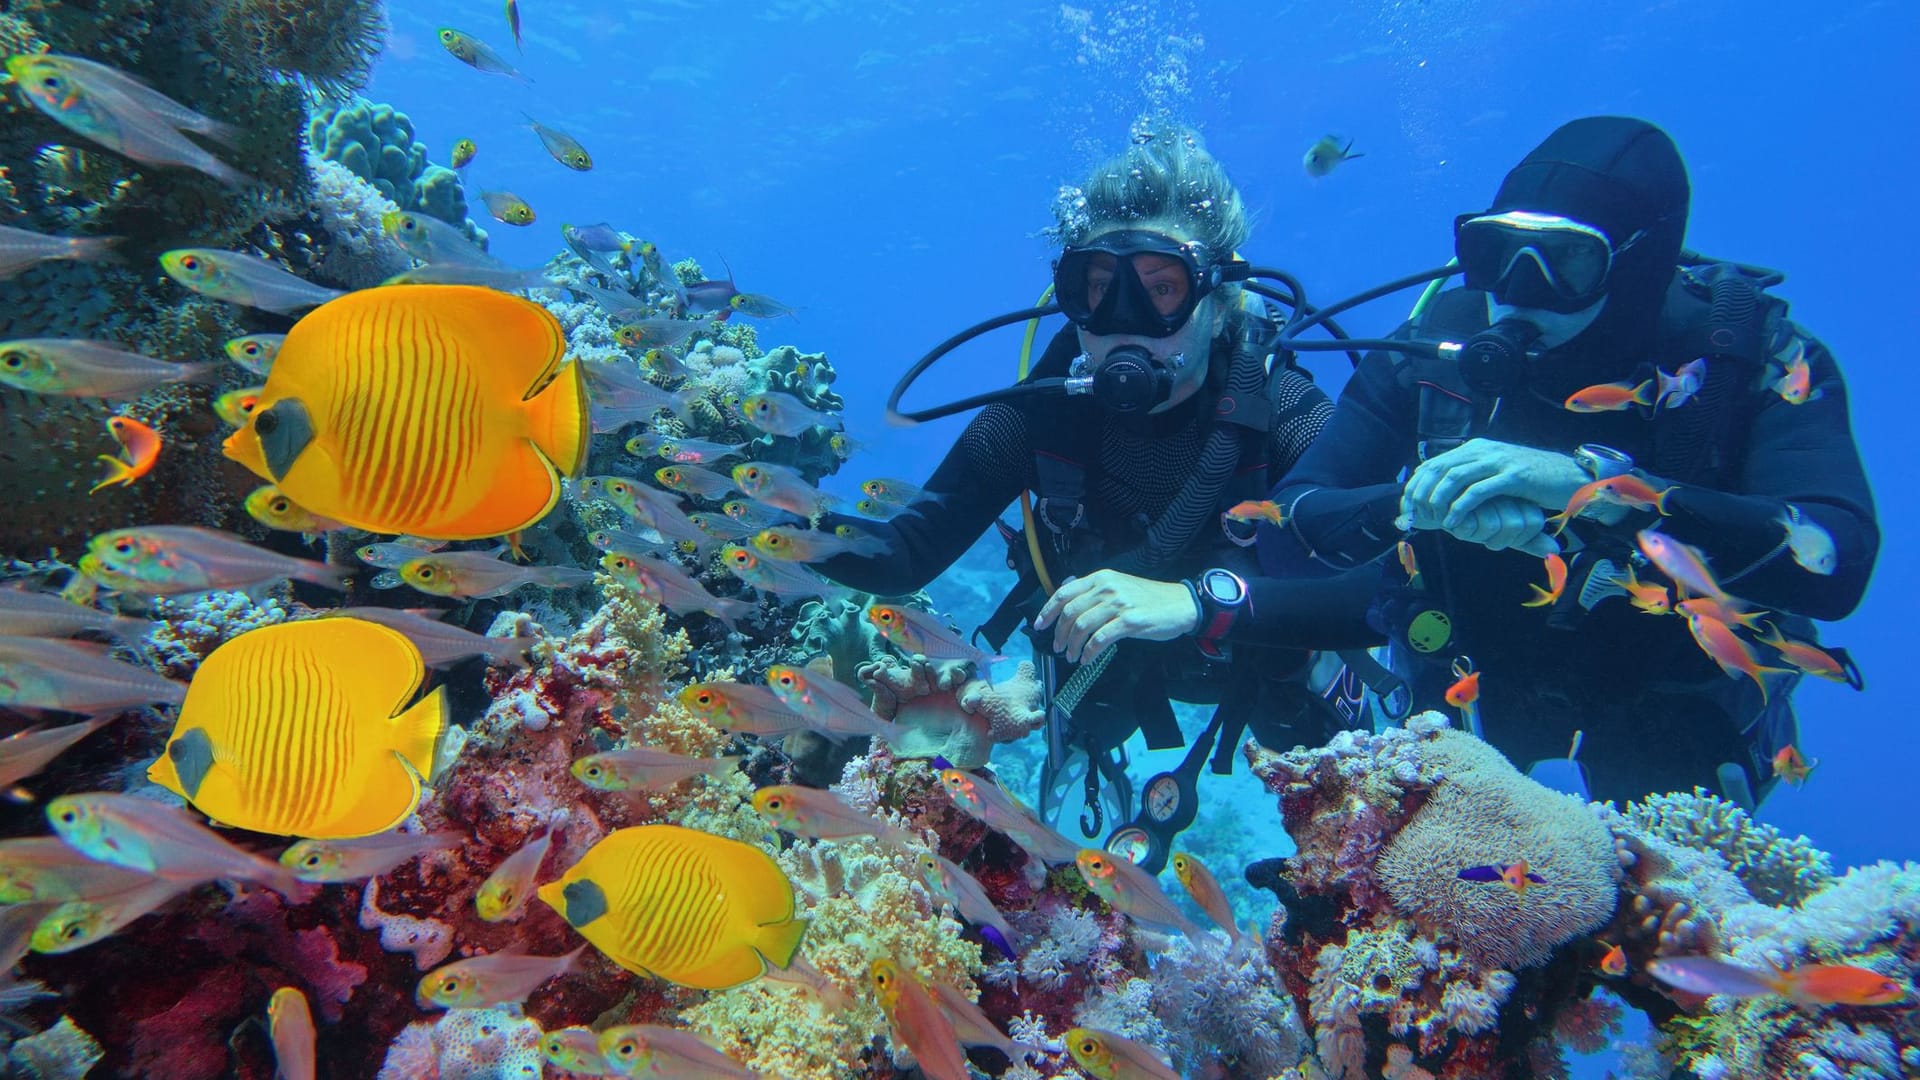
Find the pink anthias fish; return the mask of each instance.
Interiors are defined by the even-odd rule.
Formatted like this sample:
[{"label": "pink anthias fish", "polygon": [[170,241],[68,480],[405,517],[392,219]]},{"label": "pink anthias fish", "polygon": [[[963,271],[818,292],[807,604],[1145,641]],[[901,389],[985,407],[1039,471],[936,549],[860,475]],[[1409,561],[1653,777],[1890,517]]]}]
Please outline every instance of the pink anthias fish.
[{"label": "pink anthias fish", "polygon": [[345,883],[380,876],[419,856],[456,847],[466,841],[466,835],[455,831],[439,831],[425,834],[385,833],[368,837],[340,840],[299,840],[280,855],[279,863],[292,869],[301,880],[316,883]]},{"label": "pink anthias fish", "polygon": [[180,810],[150,800],[106,792],[57,797],[48,804],[46,813],[56,835],[77,850],[94,859],[168,879],[193,883],[216,879],[234,879],[264,885],[293,901],[310,896],[312,888],[299,880],[290,869],[232,845]]},{"label": "pink anthias fish", "polygon": [[1731,598],[1721,589],[1708,566],[1704,555],[1696,548],[1654,530],[1642,530],[1636,537],[1640,550],[1666,576],[1693,596],[1710,598],[1731,603]]},{"label": "pink anthias fish", "polygon": [[46,709],[90,715],[112,714],[147,704],[179,704],[185,697],[187,687],[164,678],[145,667],[113,660],[105,646],[88,642],[57,639],[0,637],[0,705],[29,709]]},{"label": "pink anthias fish", "polygon": [[440,621],[445,612],[432,609],[401,609],[378,607],[355,607],[340,610],[332,614],[379,623],[402,633],[420,650],[423,661],[428,667],[444,667],[472,656],[484,656],[493,664],[528,666],[527,651],[541,642],[538,636],[496,637],[478,634]]},{"label": "pink anthias fish", "polygon": [[516,951],[500,952],[453,962],[428,973],[419,983],[416,996],[422,1007],[461,1008],[483,1008],[496,1005],[523,1003],[527,996],[541,985],[568,972],[589,946],[584,945],[563,956],[532,956]]},{"label": "pink anthias fish", "polygon": [[152,595],[177,595],[220,590],[241,590],[291,579],[343,591],[351,572],[327,564],[284,556],[252,544],[233,534],[194,526],[147,526],[105,532],[90,539],[89,551],[80,564],[81,571],[110,588]]},{"label": "pink anthias fish", "polygon": [[788,665],[773,665],[767,670],[766,684],[788,708],[806,718],[815,732],[837,739],[849,737],[878,737],[897,745],[905,733],[901,727],[876,715],[856,690],[823,673]]},{"label": "pink anthias fish", "polygon": [[837,840],[869,835],[885,844],[905,845],[914,835],[901,828],[847,804],[832,792],[793,785],[770,785],[755,790],[752,800],[753,809],[778,828],[795,835],[822,840]]},{"label": "pink anthias fish", "polygon": [[480,887],[475,896],[476,910],[483,921],[500,922],[516,918],[524,909],[527,901],[534,894],[535,880],[552,844],[553,834],[550,826],[538,839],[528,842],[500,863]]},{"label": "pink anthias fish", "polygon": [[1049,865],[1061,865],[1076,862],[1081,846],[1046,825],[1033,811],[993,781],[958,769],[944,769],[939,774],[943,788],[961,809],[990,827],[1004,833],[1037,859]]},{"label": "pink anthias fish", "polygon": [[582,783],[597,790],[608,791],[632,791],[661,789],[697,775],[721,776],[735,769],[742,759],[738,756],[693,757],[651,747],[635,746],[590,755],[574,760],[570,770],[572,775]]}]

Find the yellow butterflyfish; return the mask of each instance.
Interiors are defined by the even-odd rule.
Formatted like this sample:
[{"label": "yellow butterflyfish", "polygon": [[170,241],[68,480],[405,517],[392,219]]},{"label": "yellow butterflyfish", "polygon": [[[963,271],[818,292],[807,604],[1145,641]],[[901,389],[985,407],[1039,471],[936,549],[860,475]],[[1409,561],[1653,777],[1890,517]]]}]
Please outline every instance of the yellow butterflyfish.
[{"label": "yellow butterflyfish", "polygon": [[193,678],[165,751],[147,773],[152,781],[182,796],[214,821],[258,832],[316,839],[341,839],[375,835],[395,828],[414,811],[447,718],[442,689],[409,706],[426,677],[421,653],[404,635],[385,626],[348,617],[276,624],[248,631],[213,650]]},{"label": "yellow butterflyfish", "polygon": [[315,309],[291,329],[251,413],[224,444],[225,452],[314,514],[362,529],[442,540],[482,539],[518,531],[545,517],[561,497],[561,476],[577,474],[586,459],[590,427],[585,386],[578,365],[563,362],[567,343],[561,325],[540,304],[479,286],[408,285],[356,291]]},{"label": "yellow butterflyfish", "polygon": [[627,970],[702,989],[719,990],[739,986],[764,974],[769,963],[785,969],[792,961],[808,922],[795,917],[794,889],[789,879],[766,852],[746,843],[679,826],[649,825],[622,829],[604,837],[558,879],[540,887],[537,894],[602,953]]}]

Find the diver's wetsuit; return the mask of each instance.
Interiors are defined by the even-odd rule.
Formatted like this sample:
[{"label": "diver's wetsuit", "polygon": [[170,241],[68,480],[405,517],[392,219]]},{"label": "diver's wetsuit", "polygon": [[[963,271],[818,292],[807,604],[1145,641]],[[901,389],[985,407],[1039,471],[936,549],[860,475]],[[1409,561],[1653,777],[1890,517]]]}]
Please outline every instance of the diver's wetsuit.
[{"label": "diver's wetsuit", "polygon": [[[963,554],[1022,492],[1037,487],[1034,441],[1028,435],[1040,425],[1098,430],[1098,460],[1088,468],[1086,510],[1092,533],[1109,539],[1108,550],[1123,547],[1165,509],[1193,473],[1209,428],[1219,380],[1211,375],[1208,388],[1164,413],[1128,418],[1111,415],[1087,398],[1052,397],[987,406],[972,420],[924,487],[942,500],[919,503],[885,523],[835,515],[824,527],[848,522],[889,542],[888,553],[872,557],[842,555],[815,566],[836,582],[879,595],[902,595],[922,588]],[[1298,648],[1331,648],[1362,644],[1372,635],[1363,628],[1345,640],[1326,641],[1310,630],[1353,602],[1354,584],[1331,585],[1336,579],[1249,579],[1250,601],[1229,635],[1230,641]],[[1274,430],[1267,462],[1240,461],[1241,471],[1265,466],[1277,478],[1299,459],[1334,410],[1326,395],[1304,376],[1289,369],[1277,374],[1277,406],[1291,417]],[[1046,378],[1079,351],[1076,333],[1069,327],[1057,334],[1030,378]],[[1176,581],[1208,567],[1204,548],[1194,559],[1151,576]],[[1225,368],[1224,356],[1216,351],[1214,374]],[[1098,567],[1073,567],[1080,575]]]},{"label": "diver's wetsuit", "polygon": [[[1634,799],[1651,792],[1715,786],[1720,762],[1741,762],[1757,797],[1771,782],[1765,755],[1792,738],[1792,715],[1778,703],[1767,723],[1778,730],[1747,739],[1740,730],[1763,715],[1758,692],[1746,678],[1733,682],[1694,643],[1685,618],[1645,614],[1617,596],[1583,612],[1570,600],[1553,609],[1522,607],[1544,575],[1538,558],[1514,551],[1494,552],[1431,530],[1412,537],[1426,593],[1414,594],[1391,552],[1402,534],[1394,527],[1405,471],[1421,460],[1422,399],[1462,394],[1462,387],[1437,387],[1418,359],[1377,353],[1367,356],[1343,392],[1328,429],[1281,484],[1277,499],[1291,514],[1291,528],[1263,538],[1263,560],[1309,552],[1333,568],[1351,568],[1384,556],[1385,589],[1369,617],[1395,636],[1396,664],[1411,663],[1416,708],[1440,707],[1452,657],[1465,654],[1479,671],[1484,735],[1522,768],[1539,759],[1565,756],[1575,730],[1585,732],[1582,753],[1595,799]],[[1589,554],[1626,563],[1636,531],[1658,522],[1663,533],[1700,549],[1729,592],[1762,608],[1818,619],[1843,618],[1862,597],[1879,545],[1872,500],[1848,423],[1846,390],[1828,350],[1802,334],[1815,398],[1795,406],[1764,386],[1764,369],[1712,356],[1708,384],[1693,402],[1650,418],[1638,409],[1578,415],[1561,407],[1568,394],[1596,383],[1643,376],[1649,361],[1669,372],[1701,353],[1673,317],[1705,306],[1685,291],[1670,269],[1679,244],[1677,228],[1663,249],[1659,237],[1645,242],[1666,264],[1641,269],[1639,305],[1611,294],[1608,309],[1588,332],[1530,365],[1526,386],[1504,395],[1479,437],[1567,452],[1591,442],[1627,452],[1656,482],[1679,482],[1665,503],[1669,517],[1638,511],[1613,527],[1575,521]],[[1828,577],[1801,568],[1785,548],[1782,518],[1789,503],[1833,536],[1838,568]],[[1452,619],[1452,640],[1423,659],[1407,642],[1409,612],[1430,602]],[[1434,305],[1455,315],[1444,336],[1455,341],[1486,325],[1484,294],[1452,289]],[[1568,167],[1558,167],[1523,205],[1577,216],[1584,199],[1566,195]],[[1616,141],[1590,150],[1583,180],[1617,179],[1633,162]],[[1577,159],[1582,148],[1560,145],[1552,152]],[[1684,173],[1677,199],[1684,222]],[[1632,135],[1624,120],[1609,134]],[[1660,335],[1643,332],[1666,320]]]}]

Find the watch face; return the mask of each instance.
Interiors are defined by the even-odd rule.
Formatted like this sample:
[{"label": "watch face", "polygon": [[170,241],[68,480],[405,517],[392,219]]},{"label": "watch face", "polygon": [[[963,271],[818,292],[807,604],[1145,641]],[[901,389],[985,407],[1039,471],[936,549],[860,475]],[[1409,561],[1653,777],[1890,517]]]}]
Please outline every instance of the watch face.
[{"label": "watch face", "polygon": [[1215,602],[1223,604],[1235,604],[1243,598],[1245,591],[1243,583],[1235,576],[1227,571],[1213,570],[1203,576],[1202,583],[1208,594]]},{"label": "watch face", "polygon": [[1127,858],[1131,862],[1138,864],[1150,855],[1152,848],[1152,840],[1145,831],[1136,827],[1127,827],[1111,836],[1106,849],[1113,854]]}]

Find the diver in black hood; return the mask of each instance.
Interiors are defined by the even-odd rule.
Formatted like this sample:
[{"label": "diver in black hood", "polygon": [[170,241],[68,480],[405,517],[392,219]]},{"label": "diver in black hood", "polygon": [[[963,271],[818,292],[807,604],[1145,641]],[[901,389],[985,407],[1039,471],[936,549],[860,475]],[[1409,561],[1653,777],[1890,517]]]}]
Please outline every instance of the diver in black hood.
[{"label": "diver in black hood", "polygon": [[1879,546],[1872,499],[1849,427],[1846,391],[1829,351],[1786,317],[1786,304],[1761,292],[1781,275],[1702,259],[1683,250],[1690,196],[1685,166],[1667,134],[1640,120],[1596,116],[1564,124],[1507,175],[1491,208],[1455,220],[1456,259],[1465,287],[1427,293],[1412,319],[1366,358],[1340,397],[1333,420],[1276,492],[1288,524],[1262,534],[1262,559],[1275,567],[1307,556],[1344,571],[1380,559],[1386,584],[1365,619],[1390,637],[1392,666],[1408,685],[1414,708],[1453,708],[1518,764],[1596,799],[1623,799],[1704,785],[1751,808],[1781,775],[1803,778],[1789,693],[1801,670],[1859,683],[1842,650],[1811,654],[1812,619],[1840,619],[1860,601]]}]

